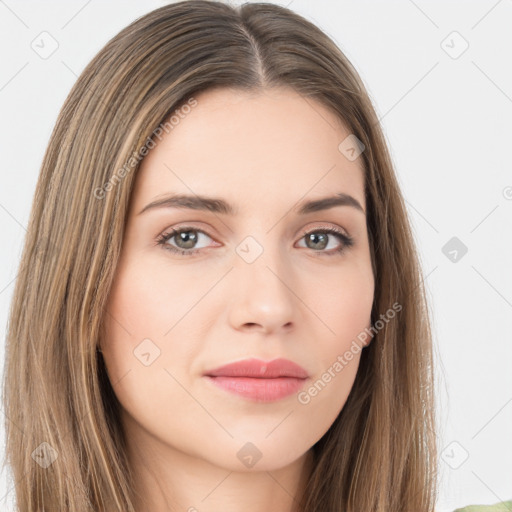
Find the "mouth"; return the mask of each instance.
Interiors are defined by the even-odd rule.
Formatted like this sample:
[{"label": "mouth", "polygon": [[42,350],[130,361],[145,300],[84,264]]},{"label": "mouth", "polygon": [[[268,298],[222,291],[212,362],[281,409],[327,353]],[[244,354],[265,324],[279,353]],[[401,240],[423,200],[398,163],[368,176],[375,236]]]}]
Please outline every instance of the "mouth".
[{"label": "mouth", "polygon": [[309,376],[305,369],[293,362],[285,359],[278,359],[268,362],[253,358],[228,364],[204,373],[204,378],[217,387],[225,391],[256,402],[270,402],[279,400],[296,393],[303,387]]}]

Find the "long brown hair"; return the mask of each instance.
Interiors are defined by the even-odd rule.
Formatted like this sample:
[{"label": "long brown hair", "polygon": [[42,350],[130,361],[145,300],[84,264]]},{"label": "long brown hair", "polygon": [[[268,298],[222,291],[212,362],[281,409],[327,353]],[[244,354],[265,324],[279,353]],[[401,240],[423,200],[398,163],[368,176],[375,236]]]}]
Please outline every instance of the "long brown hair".
[{"label": "long brown hair", "polygon": [[191,0],[163,6],[136,20],[107,43],[83,71],[61,109],[42,163],[8,322],[3,398],[6,417],[6,462],[11,466],[18,508],[22,511],[134,511],[131,472],[125,456],[125,441],[119,419],[119,405],[97,348],[106,311],[105,306],[121,248],[125,221],[134,179],[142,157],[141,149],[152,144],[164,126],[169,132],[201,91],[218,87],[257,92],[267,88],[285,86],[330,108],[365,146],[363,153],[368,232],[376,286],[372,315],[372,326],[393,303],[402,306],[394,318],[377,331],[370,345],[362,351],[358,373],[346,404],[329,430],[314,446],[314,466],[303,495],[295,497],[300,512],[431,512],[434,508],[437,485],[437,460],[434,409],[432,335],[421,269],[407,213],[382,131],[365,87],[351,63],[329,37],[309,21],[286,8],[267,3],[249,3],[237,8],[211,0]]}]

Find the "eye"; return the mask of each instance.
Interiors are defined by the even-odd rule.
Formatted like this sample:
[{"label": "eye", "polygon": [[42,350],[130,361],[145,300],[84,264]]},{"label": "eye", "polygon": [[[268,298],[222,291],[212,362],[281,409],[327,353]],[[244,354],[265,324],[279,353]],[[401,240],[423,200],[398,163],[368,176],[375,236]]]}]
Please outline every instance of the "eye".
[{"label": "eye", "polygon": [[[177,230],[173,229],[160,235],[157,239],[157,244],[172,252],[187,255],[193,254],[199,252],[199,249],[191,249],[203,235],[211,239],[205,232],[196,228],[188,227],[184,227]],[[176,246],[168,243],[171,239],[175,239]]]},{"label": "eye", "polygon": [[[352,238],[336,228],[332,227],[325,228],[319,228],[309,231],[303,233],[303,239],[305,236],[306,246],[316,252],[330,256],[341,253],[353,246],[354,242]],[[323,251],[328,246],[330,241],[329,239],[334,237],[340,242],[340,245],[330,251]]]}]

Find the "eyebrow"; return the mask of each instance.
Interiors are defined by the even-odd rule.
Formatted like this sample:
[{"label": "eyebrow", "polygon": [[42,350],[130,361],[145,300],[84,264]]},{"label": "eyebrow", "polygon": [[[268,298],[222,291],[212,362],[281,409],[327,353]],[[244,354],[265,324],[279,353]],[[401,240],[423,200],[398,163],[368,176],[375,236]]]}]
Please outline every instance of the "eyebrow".
[{"label": "eyebrow", "polygon": [[[215,213],[234,216],[238,214],[238,209],[221,198],[210,197],[197,195],[177,194],[172,194],[152,202],[145,206],[138,214],[139,215],[149,210],[160,208],[170,208],[187,209],[209,211]],[[357,199],[348,194],[343,193],[339,193],[334,196],[309,201],[300,203],[294,210],[298,215],[304,215],[337,207],[344,206],[352,207],[366,215],[365,211]]]}]

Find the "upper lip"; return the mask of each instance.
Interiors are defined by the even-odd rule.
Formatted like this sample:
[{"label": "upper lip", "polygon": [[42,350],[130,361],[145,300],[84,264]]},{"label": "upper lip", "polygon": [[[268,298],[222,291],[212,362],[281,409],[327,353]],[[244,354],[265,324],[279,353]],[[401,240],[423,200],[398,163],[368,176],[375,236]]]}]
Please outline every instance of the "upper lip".
[{"label": "upper lip", "polygon": [[224,365],[215,369],[206,371],[204,375],[209,376],[248,377],[259,378],[267,378],[290,377],[305,379],[309,376],[306,370],[297,364],[289,360],[281,358],[270,361],[264,361],[256,358],[252,358]]}]

